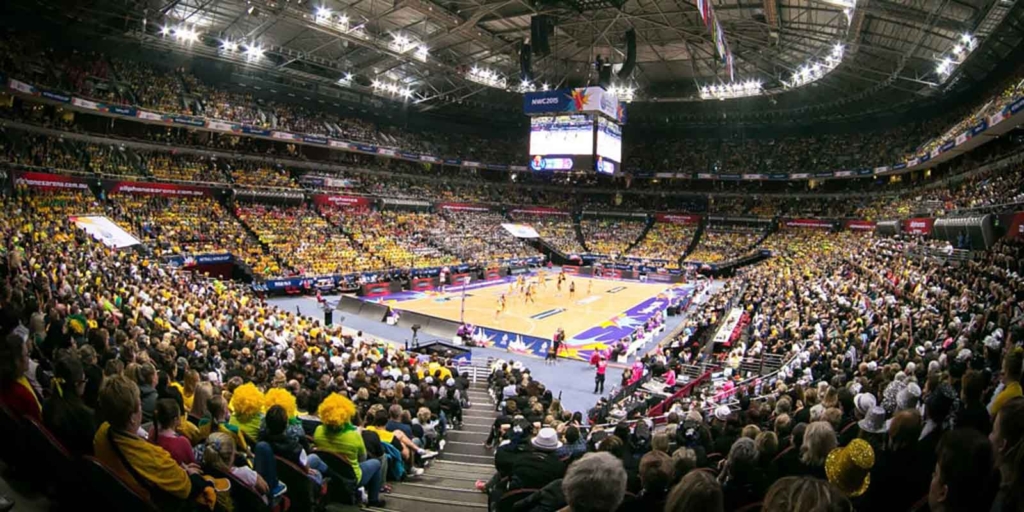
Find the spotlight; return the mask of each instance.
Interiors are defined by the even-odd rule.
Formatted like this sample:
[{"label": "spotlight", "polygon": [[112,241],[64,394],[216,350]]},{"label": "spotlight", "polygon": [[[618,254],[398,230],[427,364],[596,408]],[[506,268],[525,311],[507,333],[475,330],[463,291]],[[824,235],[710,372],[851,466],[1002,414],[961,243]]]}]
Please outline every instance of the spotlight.
[{"label": "spotlight", "polygon": [[316,11],[316,17],[326,19],[331,17],[332,11],[328,7],[324,6],[319,6]]},{"label": "spotlight", "polygon": [[221,50],[229,52],[234,52],[238,50],[238,43],[230,40],[223,41],[221,46]]},{"label": "spotlight", "polygon": [[166,36],[170,34],[171,30],[170,28],[166,26],[162,26],[160,30],[160,34],[164,36]]},{"label": "spotlight", "polygon": [[259,60],[264,54],[264,50],[258,45],[254,43],[248,46],[245,52],[246,56],[249,60]]}]

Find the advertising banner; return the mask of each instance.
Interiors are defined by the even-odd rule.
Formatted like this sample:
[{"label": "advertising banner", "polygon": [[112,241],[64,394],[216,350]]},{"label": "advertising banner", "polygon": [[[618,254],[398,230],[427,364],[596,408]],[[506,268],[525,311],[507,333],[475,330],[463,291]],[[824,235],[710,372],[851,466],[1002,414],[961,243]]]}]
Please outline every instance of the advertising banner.
[{"label": "advertising banner", "polygon": [[274,131],[270,133],[271,138],[281,140],[291,141],[292,140],[302,140],[297,136],[288,132]]},{"label": "advertising banner", "polygon": [[138,110],[136,114],[138,118],[153,121],[167,122],[170,121],[160,114],[142,110]]},{"label": "advertising banner", "polygon": [[93,101],[75,97],[71,100],[72,105],[89,110],[100,110],[100,104]]},{"label": "advertising banner", "polygon": [[859,231],[874,231],[876,224],[874,221],[859,220],[847,220],[844,225],[845,229]]},{"label": "advertising banner", "polygon": [[600,276],[605,278],[612,279],[622,279],[622,269],[608,268],[604,268],[600,274]]},{"label": "advertising banner", "polygon": [[328,145],[331,147],[346,150],[353,148],[351,144],[347,142],[332,139],[328,141]]},{"label": "advertising banner", "polygon": [[827,220],[811,219],[787,219],[784,224],[788,227],[808,228],[823,229],[829,229],[833,227],[833,223]]},{"label": "advertising banner", "polygon": [[301,140],[307,143],[321,145],[328,145],[328,139],[324,137],[318,136],[313,136],[305,135],[307,136],[302,136]]},{"label": "advertising banner", "polygon": [[38,92],[35,87],[29,84],[12,78],[9,82],[10,89],[26,94],[34,95],[38,95]]},{"label": "advertising banner", "polygon": [[269,137],[271,132],[269,130],[248,126],[243,126],[242,129],[243,133],[249,134],[258,136]]},{"label": "advertising banner", "polygon": [[390,292],[390,285],[386,282],[380,282],[376,283],[372,283],[364,284],[362,289],[363,293],[363,296],[370,297],[375,297],[388,295]]},{"label": "advertising banner", "polygon": [[1012,215],[1012,220],[1009,222],[1006,237],[1011,238],[1020,238],[1024,239],[1024,212],[1017,212]]},{"label": "advertising banner", "polygon": [[676,224],[692,224],[699,223],[701,219],[700,215],[665,213],[656,213],[656,222]]},{"label": "advertising banner", "polygon": [[512,213],[526,214],[531,215],[569,215],[569,212],[563,211],[548,207],[541,207],[529,207],[516,209],[512,210]]},{"label": "advertising banner", "polygon": [[75,217],[73,216],[69,218],[77,227],[87,232],[94,238],[109,247],[117,249],[134,246],[140,244],[140,241],[108,218],[104,216],[87,216]]},{"label": "advertising banner", "polygon": [[457,211],[490,211],[491,207],[487,205],[471,203],[441,203],[436,206],[442,209]]},{"label": "advertising banner", "polygon": [[413,278],[410,283],[410,289],[414,291],[423,291],[430,290],[434,288],[434,278],[425,277],[423,278]]},{"label": "advertising banner", "polygon": [[555,113],[581,113],[588,112],[601,113],[615,120],[625,119],[625,109],[620,110],[620,104],[617,97],[598,87],[588,87],[584,88],[570,88],[547,91],[530,92],[523,95],[523,110],[526,115],[550,114]]},{"label": "advertising banner", "polygon": [[501,273],[499,268],[489,268],[485,270],[485,281],[492,281],[501,279]]},{"label": "advertising banner", "polygon": [[127,193],[157,195],[174,196],[186,196],[195,197],[210,195],[210,189],[202,187],[161,183],[138,182],[124,181],[114,181],[108,180],[104,182],[104,188],[113,194],[120,193]]},{"label": "advertising banner", "polygon": [[1012,114],[1015,114],[1022,109],[1024,109],[1024,96],[1010,105],[1009,110]]},{"label": "advertising banner", "polygon": [[67,95],[56,92],[53,92],[45,90],[41,90],[41,96],[51,100],[57,101],[63,103],[67,103],[71,102],[71,97]]},{"label": "advertising banner", "polygon": [[928,235],[931,233],[934,221],[934,218],[912,218],[903,220],[903,232],[910,234],[915,234]]},{"label": "advertising banner", "polygon": [[319,206],[326,205],[332,205],[356,207],[369,207],[371,204],[371,199],[367,197],[359,196],[329,195],[327,194],[318,194],[313,196],[314,204]]},{"label": "advertising banner", "polygon": [[834,174],[835,177],[849,177],[854,176],[855,171],[849,170],[845,170],[847,171],[836,171]]},{"label": "advertising banner", "polygon": [[240,127],[227,122],[219,121],[212,121],[212,120],[208,122],[207,127],[212,130],[227,132],[235,132],[240,131]]},{"label": "advertising banner", "polygon": [[580,272],[580,267],[577,265],[563,265],[562,268],[563,272],[568,275],[578,275]]},{"label": "advertising banner", "polygon": [[88,190],[87,179],[78,177],[36,172],[15,172],[15,185],[24,185],[31,188],[48,189],[71,189]]},{"label": "advertising banner", "polygon": [[790,179],[797,180],[801,180],[808,179],[812,178],[810,173],[794,173],[789,175]]},{"label": "advertising banner", "polygon": [[518,238],[538,238],[541,236],[531,226],[523,224],[502,223],[501,226],[509,233]]},{"label": "advertising banner", "polygon": [[451,274],[451,282],[453,286],[459,286],[466,285],[470,284],[471,280],[471,275],[467,273],[460,273],[456,274]]},{"label": "advertising banner", "polygon": [[203,118],[190,117],[190,116],[175,115],[171,117],[171,121],[176,124],[180,124],[197,127],[201,127],[205,126],[206,122]]}]

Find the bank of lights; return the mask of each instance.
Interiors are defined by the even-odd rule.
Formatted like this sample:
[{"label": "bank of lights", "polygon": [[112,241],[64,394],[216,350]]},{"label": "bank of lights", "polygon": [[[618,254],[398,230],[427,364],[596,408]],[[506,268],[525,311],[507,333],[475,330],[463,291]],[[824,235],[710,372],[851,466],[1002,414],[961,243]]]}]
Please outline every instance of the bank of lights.
[{"label": "bank of lights", "polygon": [[942,80],[946,80],[953,72],[977,47],[977,40],[969,34],[964,33],[960,38],[956,45],[952,48],[950,53],[939,58],[936,68],[936,72]]},{"label": "bank of lights", "polygon": [[384,80],[379,80],[375,79],[372,83],[372,88],[377,94],[388,95],[395,97],[399,97],[407,99],[412,97],[412,91],[409,87],[404,87],[396,83]]},{"label": "bank of lights", "polygon": [[632,102],[635,98],[636,89],[632,86],[620,85],[614,85],[607,89],[609,93],[621,101],[628,103]]},{"label": "bank of lights", "polygon": [[797,71],[792,74],[790,81],[782,81],[786,88],[796,88],[816,81],[824,77],[837,67],[841,63],[844,53],[844,47],[838,42],[832,49],[830,53],[822,61],[810,61],[806,64],[802,65]]},{"label": "bank of lights", "polygon": [[258,44],[252,44],[246,48],[244,53],[246,58],[251,61],[255,61],[261,59],[266,51]]},{"label": "bank of lights", "polygon": [[721,100],[746,97],[757,96],[764,93],[763,85],[760,81],[754,80],[748,80],[743,82],[735,82],[713,85],[706,85],[700,88],[700,95],[701,99],[717,99]]},{"label": "bank of lights", "polygon": [[176,27],[171,27],[165,26],[161,27],[160,32],[161,36],[173,36],[175,39],[184,44],[191,44],[199,41],[200,35],[194,28],[189,28],[183,25]]},{"label": "bank of lights", "polygon": [[521,80],[517,87],[514,88],[514,91],[518,93],[523,93],[534,92],[537,90],[537,86],[528,80]]},{"label": "bank of lights", "polygon": [[501,89],[507,88],[507,79],[495,71],[485,68],[475,66],[466,72],[466,77],[469,81],[490,87]]}]

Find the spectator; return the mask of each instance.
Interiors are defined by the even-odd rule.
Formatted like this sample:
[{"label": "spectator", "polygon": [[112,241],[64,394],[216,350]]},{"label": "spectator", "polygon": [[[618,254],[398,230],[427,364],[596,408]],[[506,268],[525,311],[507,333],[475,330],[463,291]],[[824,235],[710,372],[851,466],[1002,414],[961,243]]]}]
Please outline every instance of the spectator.
[{"label": "spectator", "polygon": [[768,489],[762,507],[762,511],[767,512],[852,512],[853,508],[849,500],[837,489],[827,482],[817,478],[807,477],[787,477],[779,480]]},{"label": "spectator", "polygon": [[1003,360],[1001,389],[994,397],[988,409],[993,419],[997,415],[1003,404],[1014,398],[1022,396],[1021,379],[1022,371],[1024,371],[1024,350],[1018,347],[1010,351]]},{"label": "spectator", "polygon": [[804,434],[800,450],[798,474],[826,479],[825,464],[828,454],[837,447],[837,442],[833,428],[829,423],[822,421],[811,422]]},{"label": "spectator", "polygon": [[620,461],[610,454],[596,453],[586,455],[572,465],[562,482],[562,489],[569,512],[615,512],[622,503],[626,492],[626,474]]},{"label": "spectator", "polygon": [[155,443],[163,448],[170,454],[172,458],[180,464],[186,465],[196,463],[193,448],[188,439],[177,433],[182,420],[177,402],[172,399],[166,398],[158,400],[155,411],[153,432],[150,437]]},{"label": "spectator", "polygon": [[767,487],[758,465],[759,456],[753,439],[742,437],[735,441],[730,450],[726,460],[724,469],[720,477],[726,510],[734,510],[760,501]]},{"label": "spectator", "polygon": [[81,397],[85,390],[86,384],[85,374],[80,361],[71,355],[65,355],[60,357],[54,367],[54,375],[52,381],[53,392],[43,407],[42,414],[43,424],[61,443],[68,451],[75,455],[92,455],[92,439],[97,427],[94,411],[84,404]]},{"label": "spectator", "polygon": [[320,405],[318,412],[322,423],[314,432],[314,441],[318,449],[339,454],[351,463],[359,485],[367,489],[371,506],[384,508],[385,502],[379,495],[383,480],[380,460],[367,458],[367,451],[362,437],[352,422],[356,412],[355,406],[349,399],[332,392]]},{"label": "spectator", "polygon": [[993,430],[989,437],[995,452],[995,462],[1001,478],[999,490],[993,505],[993,510],[1019,512],[1024,510],[1024,445],[1024,399],[1017,397],[1003,403],[993,423]]},{"label": "spectator", "polygon": [[665,508],[665,512],[724,512],[724,500],[722,487],[712,475],[704,471],[693,471],[686,474],[670,493]]},{"label": "spectator", "polygon": [[958,429],[948,432],[943,438],[939,447],[938,460],[932,476],[928,494],[929,509],[933,512],[988,510],[994,496],[989,492],[992,483],[993,449],[987,438],[979,432],[969,429]]},{"label": "spectator", "polygon": [[833,449],[826,458],[825,467],[828,481],[850,498],[855,498],[864,494],[868,489],[870,482],[870,473],[875,463],[875,454],[870,443],[862,439],[855,439],[845,447]]},{"label": "spectator", "polygon": [[41,420],[41,406],[37,392],[29,382],[26,374],[29,366],[29,350],[27,342],[18,334],[8,334],[0,348],[0,391],[0,402],[7,407],[18,417],[25,417],[37,420]]},{"label": "spectator", "polygon": [[673,482],[674,468],[671,459],[665,452],[657,451],[650,451],[641,458],[639,466],[639,473],[642,489],[636,500],[631,506],[639,509],[650,510],[663,510]]}]

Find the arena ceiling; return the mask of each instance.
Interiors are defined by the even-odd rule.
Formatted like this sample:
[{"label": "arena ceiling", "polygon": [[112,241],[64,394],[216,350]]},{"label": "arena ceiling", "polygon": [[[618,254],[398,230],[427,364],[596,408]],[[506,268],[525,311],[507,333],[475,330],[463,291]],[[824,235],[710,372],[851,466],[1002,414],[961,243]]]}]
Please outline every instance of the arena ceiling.
[{"label": "arena ceiling", "polygon": [[[133,0],[95,0],[90,3],[74,2],[78,13],[64,15],[99,22],[104,13],[127,34],[148,44],[224,58],[221,41],[260,45],[266,57],[246,64],[267,71],[325,83],[351,76],[353,81],[342,86],[368,92],[374,81],[394,83],[413,92],[408,101],[422,109],[498,107],[512,111],[520,105],[519,95],[468,80],[465,73],[474,67],[496,71],[511,87],[519,82],[519,46],[530,37],[531,16],[549,14],[554,22],[550,55],[534,59],[535,87],[595,84],[598,76],[592,64],[597,56],[620,64],[625,58],[625,31],[632,29],[637,32],[637,66],[631,77],[615,81],[637,89],[636,112],[664,112],[670,103],[695,116],[735,112],[756,116],[814,111],[828,115],[845,110],[883,109],[944,93],[980,80],[1016,49],[1023,35],[1021,0],[711,0],[734,58],[736,80],[759,80],[774,93],[760,98],[698,102],[699,87],[728,79],[728,73],[694,0],[626,0],[619,8],[608,4],[623,0]],[[781,86],[808,63],[819,62],[838,44],[845,48],[841,65],[814,83],[791,89]],[[956,47],[965,33],[976,37],[978,47],[948,79],[939,79],[936,63]],[[183,45],[158,32],[168,26],[191,26],[202,38],[193,45]],[[425,59],[416,55],[420,47],[427,49]]]}]

